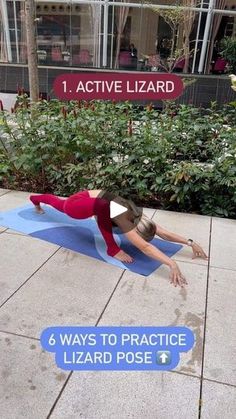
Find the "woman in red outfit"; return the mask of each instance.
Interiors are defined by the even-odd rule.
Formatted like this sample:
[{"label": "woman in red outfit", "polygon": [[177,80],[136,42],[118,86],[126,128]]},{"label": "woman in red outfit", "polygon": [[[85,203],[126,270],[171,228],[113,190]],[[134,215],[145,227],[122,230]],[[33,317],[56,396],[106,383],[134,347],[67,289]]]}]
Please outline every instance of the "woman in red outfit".
[{"label": "woman in red outfit", "polygon": [[193,257],[201,257],[207,260],[207,256],[201,247],[191,239],[187,239],[163,229],[145,216],[140,217],[140,210],[130,201],[122,199],[116,201],[129,209],[127,211],[111,220],[110,215],[110,201],[102,198],[102,190],[85,190],[72,195],[68,199],[63,199],[51,194],[35,195],[31,195],[30,199],[35,206],[37,212],[41,215],[45,211],[41,208],[40,203],[44,203],[49,205],[75,219],[85,219],[96,215],[98,225],[107,246],[107,254],[123,262],[130,263],[134,260],[118,246],[115,241],[112,232],[112,226],[115,224],[124,232],[129,241],[146,255],[163,263],[170,267],[171,273],[171,283],[182,286],[187,283],[176,262],[167,256],[150,243],[156,234],[163,239],[191,246],[193,251]]}]

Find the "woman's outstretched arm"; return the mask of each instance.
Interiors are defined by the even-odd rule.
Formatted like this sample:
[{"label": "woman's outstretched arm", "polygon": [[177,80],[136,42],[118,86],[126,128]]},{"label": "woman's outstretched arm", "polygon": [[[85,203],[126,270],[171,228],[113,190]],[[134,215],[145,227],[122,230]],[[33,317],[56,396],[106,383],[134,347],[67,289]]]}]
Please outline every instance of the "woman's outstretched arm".
[{"label": "woman's outstretched arm", "polygon": [[[163,239],[166,240],[183,244],[188,245],[188,239],[185,238],[177,234],[171,232],[167,230],[156,224],[156,234]],[[208,259],[208,258],[201,246],[193,241],[191,245],[193,253],[193,258],[198,257],[200,257],[204,259]]]},{"label": "woman's outstretched arm", "polygon": [[[170,274],[171,282],[175,286],[180,285],[182,288],[184,284],[187,284],[186,280],[182,274],[176,262],[172,259],[167,256],[150,243],[146,242],[145,240],[141,238],[135,230],[135,227],[131,230],[126,232],[125,234],[129,241],[136,247],[146,255],[167,265],[171,270]],[[132,224],[129,226],[132,228]]]}]

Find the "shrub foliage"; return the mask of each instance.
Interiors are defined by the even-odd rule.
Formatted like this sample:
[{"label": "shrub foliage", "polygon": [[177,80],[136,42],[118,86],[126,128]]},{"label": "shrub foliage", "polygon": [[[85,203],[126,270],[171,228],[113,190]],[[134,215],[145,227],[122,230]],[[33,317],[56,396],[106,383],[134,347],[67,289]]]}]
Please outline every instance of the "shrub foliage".
[{"label": "shrub foliage", "polygon": [[38,192],[51,192],[63,196],[67,196],[81,189],[106,189],[117,191],[123,196],[129,197],[140,205],[160,207],[166,209],[236,218],[236,106],[232,104],[219,110],[213,103],[211,109],[199,109],[189,105],[179,105],[167,104],[163,111],[154,110],[150,104],[143,110],[128,102],[116,103],[101,101],[87,103],[74,101],[63,103],[57,100],[46,101],[42,99],[30,110],[27,95],[18,96],[18,106],[10,114],[4,111],[0,111],[0,186],[8,188]]}]

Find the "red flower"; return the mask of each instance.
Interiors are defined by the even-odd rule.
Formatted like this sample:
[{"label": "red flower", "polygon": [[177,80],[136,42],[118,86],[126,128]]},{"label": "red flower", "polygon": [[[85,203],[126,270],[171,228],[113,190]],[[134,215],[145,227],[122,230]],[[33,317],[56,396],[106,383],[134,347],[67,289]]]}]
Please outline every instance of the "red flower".
[{"label": "red flower", "polygon": [[129,136],[132,136],[133,130],[132,124],[132,120],[130,118],[129,122],[128,131]]},{"label": "red flower", "polygon": [[65,120],[67,116],[67,111],[63,105],[61,112],[62,110],[62,113]]},{"label": "red flower", "polygon": [[147,104],[147,111],[151,111],[153,109],[153,105],[151,102],[148,106]]},{"label": "red flower", "polygon": [[21,96],[21,92],[22,94],[21,89],[17,83],[17,92],[18,96]]}]

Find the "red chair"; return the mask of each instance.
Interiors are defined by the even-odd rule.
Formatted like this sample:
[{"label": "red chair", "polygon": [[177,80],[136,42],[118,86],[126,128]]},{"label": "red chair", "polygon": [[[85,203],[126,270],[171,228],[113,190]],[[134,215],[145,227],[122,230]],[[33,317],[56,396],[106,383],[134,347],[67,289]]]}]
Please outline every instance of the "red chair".
[{"label": "red chair", "polygon": [[52,47],[51,56],[52,61],[58,62],[62,61],[62,55],[61,51],[59,47]]},{"label": "red chair", "polygon": [[183,71],[185,64],[185,58],[181,58],[177,60],[174,66],[174,70],[178,71],[179,72]]},{"label": "red chair", "polygon": [[132,57],[130,53],[130,51],[120,51],[119,56],[119,67],[132,67]]},{"label": "red chair", "polygon": [[223,73],[224,73],[227,65],[227,61],[224,59],[220,57],[218,57],[215,63],[213,70],[214,72]]},{"label": "red chair", "polygon": [[73,64],[82,65],[91,65],[91,59],[89,51],[86,49],[81,49],[79,53],[80,54],[74,54],[73,57]]}]

